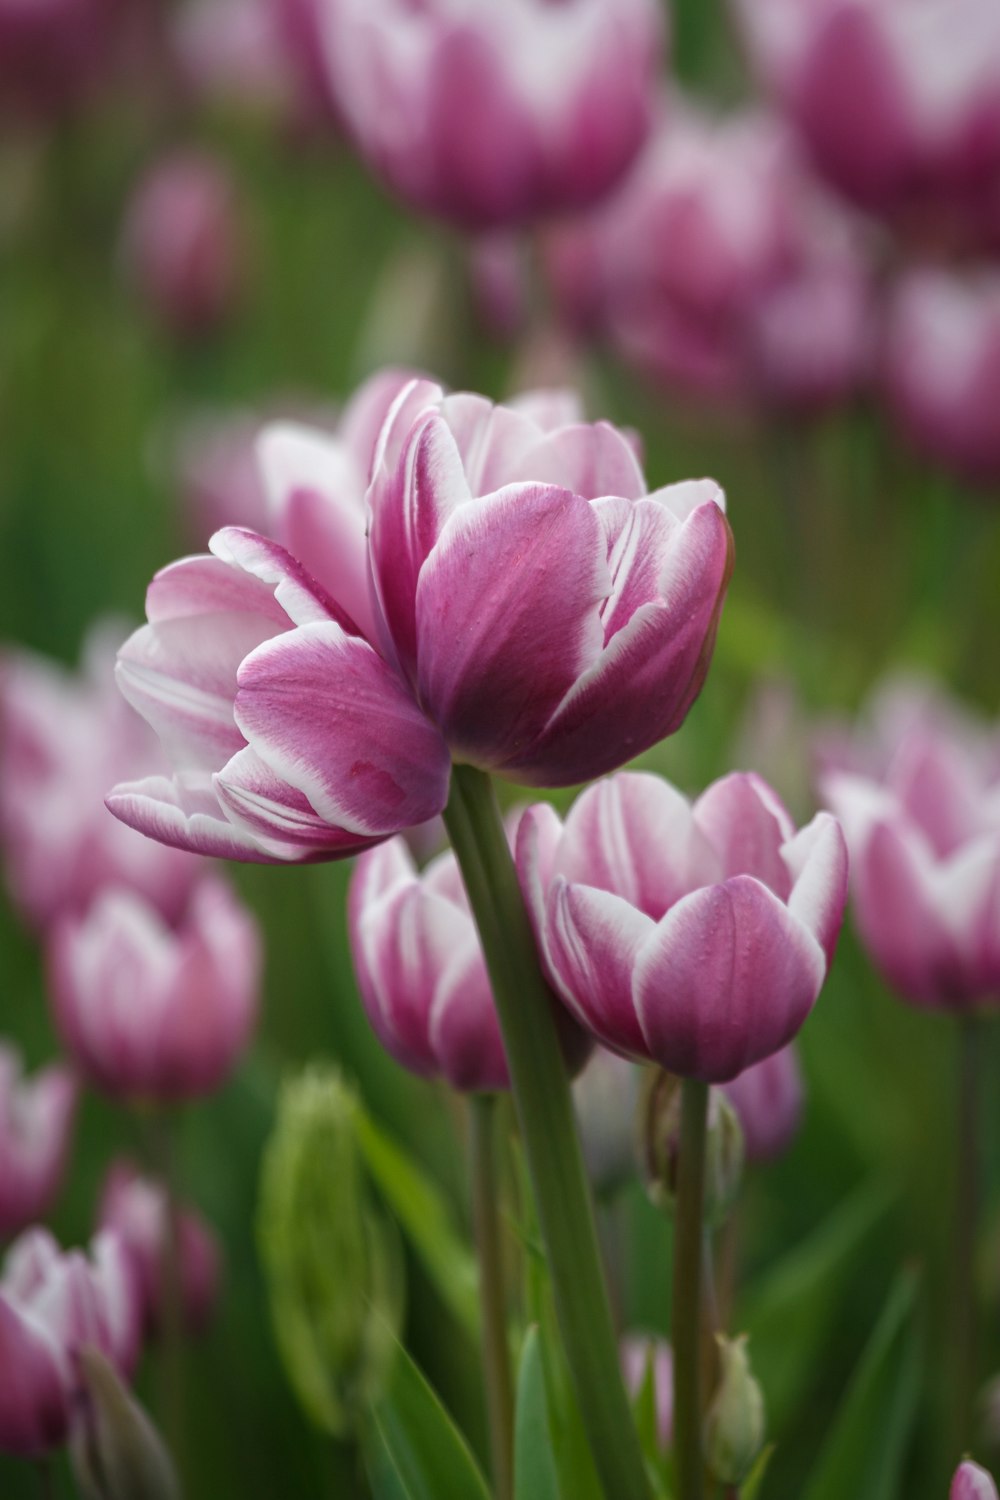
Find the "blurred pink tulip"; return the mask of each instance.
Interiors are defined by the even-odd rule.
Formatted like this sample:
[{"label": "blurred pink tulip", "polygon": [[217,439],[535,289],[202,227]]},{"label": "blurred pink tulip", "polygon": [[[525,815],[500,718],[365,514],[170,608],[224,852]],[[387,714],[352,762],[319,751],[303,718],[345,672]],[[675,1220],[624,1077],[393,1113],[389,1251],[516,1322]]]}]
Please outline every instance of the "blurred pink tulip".
[{"label": "blurred pink tulip", "polygon": [[870,956],[888,982],[913,1004],[944,1009],[970,1009],[996,996],[1000,983],[1000,735],[967,719],[944,698],[919,697],[911,691],[879,694],[872,709],[879,731],[873,743],[861,729],[857,744],[841,751],[848,769],[833,768],[828,737],[821,786],[824,798],[842,820],[851,855],[855,919]]},{"label": "blurred pink tulip", "polygon": [[62,1252],[48,1231],[36,1228],[25,1232],[8,1251],[0,1278],[0,1451],[26,1456],[41,1456],[62,1444],[80,1415],[84,1400],[77,1356],[84,1347],[94,1346],[128,1379],[139,1351],[140,1323],[139,1301],[125,1245],[116,1234],[103,1232],[93,1240],[89,1259],[80,1251]]},{"label": "blurred pink tulip", "polygon": [[259,938],[254,920],[219,879],[206,876],[194,890],[187,915],[175,930],[167,926],[157,913],[131,891],[108,889],[100,894],[85,917],[66,917],[55,929],[49,953],[50,982],[55,1019],[66,1046],[90,1081],[108,1094],[165,1104],[210,1093],[224,1084],[249,1039],[256,1018],[261,960]]},{"label": "blurred pink tulip", "polygon": [[843,836],[834,818],[822,813],[798,833],[777,796],[754,774],[732,774],[713,784],[693,806],[666,782],[647,773],[624,773],[586,789],[563,824],[549,804],[538,804],[522,818],[516,843],[519,873],[549,979],[576,1019],[605,1045],[683,1076],[722,1083],[788,1044],[804,1023],[822,987],[840,926],[846,897],[847,861]]},{"label": "blurred pink tulip", "polygon": [[[141,1175],[132,1162],[119,1158],[109,1169],[101,1191],[98,1215],[100,1228],[117,1233],[132,1259],[137,1285],[141,1293],[144,1326],[147,1335],[157,1332],[163,1311],[168,1202],[163,1184]],[[220,1250],[215,1236],[200,1214],[188,1206],[179,1206],[176,1221],[181,1306],[186,1329],[195,1334],[208,1324],[218,1298],[220,1275]]]},{"label": "blurred pink tulip", "polygon": [[779,1156],[787,1149],[799,1128],[803,1105],[803,1080],[795,1044],[789,1044],[721,1086],[736,1112],[742,1129],[746,1159],[751,1162],[763,1162]]},{"label": "blurred pink tulip", "polygon": [[283,121],[292,117],[297,102],[295,96],[296,81],[291,59],[287,54],[274,0],[187,0],[173,15],[172,40],[182,80],[196,97],[244,107],[258,114]]},{"label": "blurred pink tulip", "polygon": [[987,1471],[976,1464],[967,1460],[960,1465],[953,1478],[949,1494],[949,1500],[998,1500],[998,1493],[996,1485]]},{"label": "blurred pink tulip", "polygon": [[[735,0],[751,54],[776,97],[805,140],[816,166],[838,190],[865,208],[887,216],[908,232],[946,244],[984,237],[995,241],[1000,228],[1000,9],[990,0],[812,0]],[[859,96],[869,102],[858,109]]]},{"label": "blurred pink tulip", "polygon": [[44,1069],[30,1079],[24,1078],[21,1056],[13,1047],[0,1042],[0,1239],[12,1235],[47,1214],[61,1182],[69,1150],[77,1099],[77,1084],[69,1067],[59,1064]]},{"label": "blurred pink tulip", "polygon": [[230,530],[213,537],[213,557],[186,559],[156,575],[146,599],[150,624],[127,641],[118,658],[121,690],[157,729],[180,768],[179,776],[116,788],[108,803],[121,818],[157,838],[206,852],[251,859],[332,858],[355,851],[438,813],[446,802],[451,756],[523,782],[564,786],[611,769],[678,728],[704,682],[731,563],[731,540],[720,491],[711,481],[691,481],[649,493],[629,439],[607,424],[583,425],[566,393],[534,393],[502,407],[416,379],[398,393],[380,434],[367,495],[368,527],[342,441],[281,427],[265,440],[263,454],[272,506],[296,556],[252,533]]},{"label": "blurred pink tulip", "polygon": [[407,0],[312,0],[311,7],[334,99],[366,162],[395,192],[419,210],[474,230],[507,227],[589,204],[604,196],[626,169],[647,134],[662,38],[662,11],[654,0],[514,0],[486,7],[473,0],[433,0],[415,7]]},{"label": "blurred pink tulip", "polygon": [[61,116],[92,94],[108,67],[112,55],[118,11],[116,0],[0,0],[0,115],[10,114],[35,120]]},{"label": "blurred pink tulip", "polygon": [[419,874],[403,839],[395,839],[360,856],[351,881],[348,911],[352,956],[368,1019],[385,1047],[404,1067],[424,1076],[443,1076],[455,1089],[486,1092],[510,1087],[501,1034],[479,941],[454,855],[446,851]]},{"label": "blurred pink tulip", "polygon": [[198,861],[185,854],[157,846],[131,832],[109,814],[103,802],[110,783],[125,775],[163,769],[164,762],[155,738],[141,718],[125,705],[114,684],[115,651],[126,631],[106,620],[93,629],[85,641],[81,673],[75,676],[54,663],[22,650],[7,650],[0,665],[0,821],[7,887],[15,904],[33,927],[44,928],[65,911],[83,911],[97,891],[110,884],[125,886],[158,906],[169,921],[178,916],[199,870]]},{"label": "blurred pink tulip", "polygon": [[975,483],[994,484],[1000,480],[1000,274],[991,268],[969,273],[926,268],[905,273],[895,288],[889,306],[884,355],[884,384],[889,405],[903,431],[918,450]]},{"label": "blurred pink tulip", "polygon": [[122,234],[122,253],[125,271],[149,311],[167,330],[183,338],[211,334],[232,315],[242,293],[246,266],[246,249],[241,209],[236,185],[225,162],[206,154],[188,149],[159,158],[139,182],[129,203]]},{"label": "blurred pink tulip", "polygon": [[626,1386],[633,1400],[639,1395],[651,1363],[654,1388],[658,1440],[664,1449],[670,1446],[673,1436],[673,1360],[671,1345],[661,1337],[633,1333],[622,1338],[620,1345],[621,1364]]}]

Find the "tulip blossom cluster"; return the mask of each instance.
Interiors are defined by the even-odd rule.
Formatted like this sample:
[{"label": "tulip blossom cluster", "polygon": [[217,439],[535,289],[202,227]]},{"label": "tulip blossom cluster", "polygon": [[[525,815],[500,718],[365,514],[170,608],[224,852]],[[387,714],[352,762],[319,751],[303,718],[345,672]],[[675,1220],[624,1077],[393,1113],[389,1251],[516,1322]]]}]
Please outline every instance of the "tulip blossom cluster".
[{"label": "tulip blossom cluster", "polygon": [[841,766],[830,765],[830,744],[820,788],[841,821],[851,850],[856,922],[869,953],[887,981],[914,1005],[965,1011],[995,997],[1000,987],[1000,736],[962,713],[938,694],[888,687],[876,698],[871,714],[875,730],[859,732],[857,745],[841,749]]},{"label": "tulip blossom cluster", "polygon": [[119,680],[124,694],[155,728],[178,769],[173,776],[116,787],[108,804],[119,817],[162,841],[202,852],[263,861],[337,858],[438,814],[446,803],[452,758],[530,785],[567,785],[610,770],[679,727],[705,678],[731,564],[731,540],[717,486],[696,480],[649,492],[630,442],[607,423],[583,424],[565,396],[543,393],[503,406],[415,379],[397,393],[379,433],[365,494],[344,471],[341,446],[305,429],[278,429],[264,445],[265,469],[296,554],[257,534],[231,527],[213,537],[211,555],[182,560],[156,575],[147,594],[148,623],[119,652]]},{"label": "tulip blossom cluster", "polygon": [[1000,225],[1000,14],[993,0],[815,0],[736,0],[736,10],[751,53],[768,85],[807,144],[817,167],[838,190],[865,208],[886,216],[906,232],[933,243],[999,242]]},{"label": "tulip blossom cluster", "polygon": [[602,331],[625,357],[664,382],[696,397],[809,408],[830,404],[853,392],[866,378],[871,357],[871,294],[867,264],[857,230],[810,179],[791,138],[777,120],[758,110],[717,118],[677,97],[664,105],[659,129],[619,192],[589,218],[552,232],[548,244],[548,268],[556,298],[569,318]]},{"label": "tulip blossom cluster", "polygon": [[550,805],[538,804],[525,815],[518,832],[518,867],[548,978],[573,1015],[606,1046],[684,1076],[723,1082],[785,1046],[800,1029],[819,994],[840,926],[846,894],[847,863],[843,837],[834,818],[822,813],[798,833],[776,795],[754,775],[733,774],[712,785],[693,805],[667,783],[644,773],[624,773],[591,787],[580,797],[563,825]]},{"label": "tulip blossom cluster", "polygon": [[10,1046],[0,1043],[0,1240],[19,1231],[46,1213],[59,1187],[67,1159],[77,1097],[77,1086],[71,1070],[64,1065],[51,1065],[30,1079],[24,1078],[20,1055]]},{"label": "tulip blossom cluster", "polygon": [[82,1412],[82,1387],[79,1354],[88,1346],[98,1349],[127,1379],[139,1353],[139,1305],[127,1250],[116,1234],[104,1232],[95,1237],[89,1257],[78,1251],[62,1253],[52,1236],[38,1228],[22,1235],[8,1251],[0,1277],[0,1451],[33,1457],[43,1456],[64,1443]]},{"label": "tulip blossom cluster", "polygon": [[604,196],[628,166],[648,132],[663,20],[656,0],[515,0],[485,7],[474,0],[434,0],[416,7],[404,0],[300,0],[295,9],[313,11],[334,101],[367,164],[413,208],[473,230],[515,225],[587,205]]}]

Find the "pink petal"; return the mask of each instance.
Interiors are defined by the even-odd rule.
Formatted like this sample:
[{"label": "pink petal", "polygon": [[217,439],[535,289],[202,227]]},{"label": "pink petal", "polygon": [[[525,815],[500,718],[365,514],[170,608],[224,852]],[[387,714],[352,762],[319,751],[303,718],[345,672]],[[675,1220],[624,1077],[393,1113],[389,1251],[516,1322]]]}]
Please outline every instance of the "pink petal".
[{"label": "pink petal", "polygon": [[213,786],[222,809],[238,830],[246,834],[263,854],[282,861],[340,858],[369,846],[370,841],[354,833],[331,825],[317,815],[304,795],[278,777],[252,749],[247,747],[232,758],[213,779]]},{"label": "pink petal", "polygon": [[466,941],[460,946],[440,977],[429,1014],[429,1037],[441,1072],[453,1087],[462,1091],[489,1092],[508,1089],[510,1085],[500,1026],[477,935],[469,918]]},{"label": "pink petal", "polygon": [[366,487],[370,479],[381,432],[400,395],[405,392],[412,396],[415,387],[425,391],[434,384],[417,371],[390,367],[377,372],[362,383],[344,406],[338,427],[338,437],[355,460]]},{"label": "pink petal", "polygon": [[26,1457],[44,1455],[64,1442],[69,1422],[69,1401],[58,1361],[49,1338],[0,1293],[0,1450]]},{"label": "pink petal", "polygon": [[970,1460],[965,1460],[957,1469],[953,1478],[949,1493],[949,1500],[998,1500],[998,1493],[996,1485],[987,1471]]},{"label": "pink petal", "polygon": [[608,422],[562,426],[547,434],[504,475],[504,484],[517,481],[560,485],[589,500],[604,496],[618,496],[637,501],[646,493],[645,479],[633,449],[623,434]]},{"label": "pink petal", "polygon": [[914,822],[926,834],[938,857],[948,857],[982,828],[981,786],[971,762],[956,746],[940,737],[913,734],[904,743],[893,761],[886,779],[887,785],[896,794]]},{"label": "pink petal", "polygon": [[280,855],[266,852],[243,828],[237,827],[225,817],[209,777],[191,778],[153,776],[137,782],[118,784],[106,798],[108,809],[125,824],[164,844],[212,857],[235,859],[250,862],[278,862],[301,857],[301,846],[291,845]]},{"label": "pink petal", "polygon": [[236,710],[237,723],[258,755],[281,779],[304,794],[317,813],[333,826],[368,837],[384,835],[421,822],[441,811],[447,799],[450,763],[444,743],[413,702],[396,675],[368,644],[331,622],[291,630],[260,647],[241,665]]},{"label": "pink petal", "polygon": [[635,974],[635,1002],[645,1041],[643,1052],[669,1071],[711,1082],[724,1082],[789,1042],[800,1029],[816,999],[827,969],[819,944],[766,886],[751,876],[741,875],[685,897],[667,913],[639,954]]},{"label": "pink petal", "polygon": [[790,912],[810,931],[823,948],[830,964],[842,922],[848,885],[848,854],[843,832],[835,819],[827,813],[820,813],[784,846],[783,857],[794,882],[787,904]]},{"label": "pink petal", "polygon": [[275,597],[274,590],[258,578],[215,556],[201,555],[182,559],[160,570],[151,581],[146,595],[146,612],[151,625],[170,620],[218,614],[258,615],[278,629],[288,628],[288,617]]},{"label": "pink petal", "polygon": [[421,572],[417,594],[418,670],[420,696],[457,758],[494,769],[519,767],[524,748],[531,745],[575,680],[601,648],[598,603],[609,589],[599,528],[591,506],[568,491],[542,486],[514,486],[457,509]]},{"label": "pink petal", "polygon": [[548,946],[546,912],[548,891],[553,877],[559,847],[563,834],[563,826],[555,810],[548,803],[539,803],[525,811],[518,825],[515,842],[515,855],[519,882],[547,974],[555,982],[554,970]]},{"label": "pink petal", "polygon": [[711,785],[695,804],[694,818],[720,857],[722,878],[740,874],[754,874],[783,901],[787,900],[791,887],[791,879],[782,854],[783,845],[795,835],[795,825],[777,797],[760,777],[752,773],[732,773]]},{"label": "pink petal", "polygon": [[652,921],[618,896],[584,886],[571,886],[558,876],[550,889],[547,908],[547,932],[556,989],[577,1019],[607,1047],[636,1056],[647,1056],[647,1046],[633,1000],[633,971],[641,951],[655,933]]}]

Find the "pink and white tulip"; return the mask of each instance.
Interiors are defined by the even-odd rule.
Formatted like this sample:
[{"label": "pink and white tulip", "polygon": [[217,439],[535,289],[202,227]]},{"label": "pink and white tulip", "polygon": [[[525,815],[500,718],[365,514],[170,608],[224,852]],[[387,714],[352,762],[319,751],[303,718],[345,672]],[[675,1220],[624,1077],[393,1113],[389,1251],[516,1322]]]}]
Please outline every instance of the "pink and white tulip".
[{"label": "pink and white tulip", "polygon": [[958,1467],[953,1478],[949,1493],[949,1500],[998,1500],[997,1487],[993,1479],[987,1471],[972,1461],[966,1460]]},{"label": "pink and white tulip", "polygon": [[263,455],[270,490],[296,556],[254,534],[230,529],[212,539],[213,556],[186,559],[156,575],[146,599],[149,624],[126,643],[118,658],[121,689],[157,730],[179,768],[177,776],[115,789],[108,802],[117,815],[155,837],[202,852],[265,860],[339,858],[431,817],[445,806],[452,758],[527,784],[567,785],[614,768],[679,727],[705,679],[731,563],[731,540],[720,491],[711,481],[691,481],[649,493],[630,441],[607,423],[583,424],[565,393],[537,393],[502,407],[416,379],[398,393],[381,430],[364,505],[345,478],[342,443],[288,425],[267,436]]},{"label": "pink and white tulip", "polygon": [[366,163],[402,198],[417,209],[473,230],[511,226],[587,205],[604,196],[627,167],[647,134],[662,38],[662,9],[652,0],[508,0],[507,4],[483,6],[472,0],[434,0],[416,7],[404,0],[312,0],[333,97]]},{"label": "pink and white tulip", "polygon": [[219,879],[207,877],[195,888],[188,911],[175,930],[167,926],[157,912],[129,890],[108,889],[100,894],[85,917],[67,917],[55,928],[49,952],[50,987],[56,1023],[68,1049],[90,1082],[110,1095],[165,1104],[211,1093],[225,1082],[249,1040],[256,1019],[261,963],[260,943],[255,921]]},{"label": "pink and white tulip", "polygon": [[995,998],[1000,988],[1000,734],[966,718],[946,700],[893,693],[886,708],[885,694],[876,699],[873,711],[881,731],[872,744],[863,731],[846,770],[829,767],[820,779],[823,797],[842,820],[851,853],[855,919],[868,953],[887,981],[914,1005],[963,1011]]},{"label": "pink and white tulip", "polygon": [[817,167],[837,189],[862,207],[886,216],[907,232],[937,242],[997,241],[1000,223],[1000,12],[991,0],[809,0],[735,0],[750,51],[772,91],[803,138]]},{"label": "pink and white tulip", "polygon": [[35,1228],[24,1233],[8,1251],[0,1277],[0,1451],[28,1457],[40,1457],[63,1444],[80,1415],[84,1397],[77,1356],[88,1345],[97,1348],[127,1380],[138,1356],[140,1332],[139,1302],[126,1249],[117,1235],[105,1232],[93,1240],[90,1257],[79,1251],[62,1252],[48,1231]]},{"label": "pink and white tulip", "polygon": [[654,1388],[658,1440],[662,1448],[669,1448],[673,1438],[673,1363],[672,1348],[666,1340],[653,1335],[633,1333],[623,1337],[620,1344],[621,1367],[626,1386],[633,1400],[640,1394],[651,1363]]},{"label": "pink and white tulip", "polygon": [[801,1123],[804,1094],[802,1074],[795,1044],[791,1044],[762,1060],[721,1086],[738,1116],[742,1131],[746,1159],[750,1162],[764,1162],[780,1156],[790,1145]]},{"label": "pink and white tulip", "polygon": [[351,881],[348,908],[351,949],[362,998],[371,1023],[383,1046],[405,1067],[422,1076],[441,1077],[461,1091],[488,1092],[510,1087],[499,1023],[478,937],[454,854],[446,851],[418,874],[404,839],[395,839],[360,856]]},{"label": "pink and white tulip", "polygon": [[[147,1336],[158,1331],[164,1303],[164,1273],[169,1210],[166,1191],[161,1183],[141,1175],[132,1162],[120,1158],[112,1164],[105,1178],[100,1197],[99,1227],[117,1233],[130,1255],[141,1296],[144,1328]],[[203,1330],[209,1321],[218,1297],[220,1278],[220,1252],[217,1239],[199,1212],[184,1204],[178,1208],[176,1226],[181,1307],[185,1325],[192,1334]]]},{"label": "pink and white tulip", "polygon": [[788,1044],[805,1023],[825,978],[843,916],[847,877],[846,847],[836,819],[821,813],[799,833],[776,795],[753,774],[732,774],[713,784],[693,805],[665,781],[645,773],[624,773],[586,789],[562,824],[552,807],[539,803],[522,818],[516,843],[519,873],[548,977],[576,1019],[613,1051],[657,1063],[670,1072],[711,1082],[725,1082]]},{"label": "pink and white tulip", "polygon": [[179,915],[198,872],[198,862],[188,855],[161,847],[133,833],[110,815],[103,802],[109,785],[123,776],[162,770],[165,763],[155,737],[143,720],[126,706],[114,685],[114,655],[125,631],[111,622],[101,622],[85,641],[81,671],[77,676],[41,657],[21,650],[7,650],[0,665],[0,821],[7,887],[17,907],[35,928],[44,928],[65,911],[82,912],[98,891],[109,884],[123,885],[158,906],[169,921]]},{"label": "pink and white tulip", "polygon": [[1000,481],[1000,422],[996,419],[1000,398],[1000,272],[988,269],[965,273],[939,269],[912,270],[900,279],[889,302],[883,362],[884,390],[896,422],[917,450],[974,483],[989,484]]},{"label": "pink and white tulip", "polygon": [[6,1238],[47,1214],[61,1183],[69,1151],[77,1100],[77,1085],[71,1069],[61,1064],[50,1066],[29,1079],[24,1076],[20,1054],[12,1047],[0,1042],[0,1238]]}]

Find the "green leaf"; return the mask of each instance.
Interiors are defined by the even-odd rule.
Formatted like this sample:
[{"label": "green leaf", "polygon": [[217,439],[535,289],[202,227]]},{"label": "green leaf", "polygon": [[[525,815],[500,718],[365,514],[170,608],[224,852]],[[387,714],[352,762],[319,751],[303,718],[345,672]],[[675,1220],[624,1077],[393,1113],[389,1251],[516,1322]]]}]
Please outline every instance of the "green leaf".
[{"label": "green leaf", "polygon": [[479,1308],[475,1262],[470,1252],[454,1230],[446,1202],[437,1188],[397,1144],[362,1109],[357,1122],[357,1137],[369,1173],[398,1222],[428,1276],[455,1317],[475,1340],[479,1335]]},{"label": "green leaf", "polygon": [[466,1442],[439,1399],[405,1349],[399,1345],[390,1390],[374,1409],[371,1429],[365,1438],[365,1458],[371,1484],[379,1500],[489,1500],[489,1490]]},{"label": "green leaf", "polygon": [[893,1500],[900,1492],[903,1464],[914,1419],[919,1388],[919,1336],[913,1316],[918,1278],[912,1269],[904,1269],[896,1278],[882,1312],[844,1396],[808,1486],[803,1500]]},{"label": "green leaf", "polygon": [[738,1322],[751,1333],[755,1372],[766,1394],[769,1422],[774,1431],[779,1433],[809,1389],[810,1372],[816,1368],[826,1339],[837,1318],[838,1305],[851,1281],[854,1264],[867,1237],[886,1211],[894,1194],[880,1183],[868,1183],[846,1200],[810,1235],[773,1266],[745,1298]]},{"label": "green leaf", "polygon": [[515,1437],[515,1500],[559,1500],[559,1491],[553,1454],[552,1434],[549,1426],[544,1374],[538,1328],[535,1324],[527,1330],[520,1361],[516,1402]]},{"label": "green leaf", "polygon": [[758,1500],[764,1478],[775,1449],[776,1444],[770,1443],[763,1448],[755,1461],[749,1474],[740,1487],[740,1500]]}]

